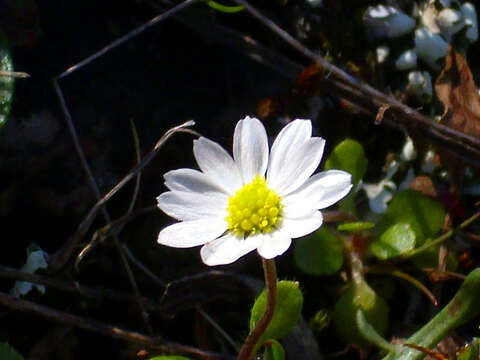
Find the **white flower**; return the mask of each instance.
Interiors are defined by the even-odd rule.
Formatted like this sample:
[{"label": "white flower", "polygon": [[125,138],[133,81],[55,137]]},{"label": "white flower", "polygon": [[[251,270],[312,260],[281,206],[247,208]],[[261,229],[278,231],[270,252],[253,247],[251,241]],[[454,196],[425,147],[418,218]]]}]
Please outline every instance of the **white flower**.
[{"label": "white flower", "polygon": [[294,120],[282,129],[274,142],[269,155],[267,136],[264,126],[258,119],[247,117],[238,122],[235,129],[233,143],[233,159],[219,144],[202,137],[194,141],[194,155],[201,171],[190,169],[179,169],[164,174],[165,184],[170,191],[163,193],[157,198],[159,208],[169,215],[181,221],[165,228],[159,233],[158,242],[164,245],[185,248],[202,245],[201,256],[204,263],[208,265],[227,264],[256,249],[263,258],[270,259],[282,254],[290,247],[291,240],[311,233],[322,225],[323,219],[320,209],[326,208],[346,196],[351,188],[351,175],[341,170],[330,170],[311,176],[319,164],[323,154],[325,139],[311,136],[312,126],[310,120]]},{"label": "white flower", "polygon": [[406,34],[414,29],[415,25],[415,20],[394,7],[381,5],[372,6],[367,9],[364,15],[364,22],[374,33],[376,37],[383,38],[381,37],[394,38],[399,37]]},{"label": "white flower", "polygon": [[364,189],[369,200],[369,205],[371,210],[376,213],[384,213],[387,209],[387,203],[393,198],[392,192],[396,191],[396,185],[390,180],[384,179],[377,183],[366,183],[362,185],[363,190]]},{"label": "white flower", "polygon": [[461,11],[464,17],[464,22],[468,28],[465,34],[468,40],[473,43],[478,40],[478,23],[476,10],[473,4],[466,2],[461,7]]},{"label": "white flower", "polygon": [[416,96],[420,101],[424,102],[428,102],[431,100],[433,93],[432,83],[430,74],[426,71],[420,72],[422,71],[413,71],[408,74],[408,83],[407,90]]},{"label": "white flower", "polygon": [[417,63],[417,56],[414,50],[408,50],[404,52],[403,52],[395,62],[395,66],[397,70],[407,70],[416,67]]},{"label": "white flower", "polygon": [[390,51],[389,47],[385,46],[380,46],[376,48],[376,53],[377,63],[380,64],[381,64],[386,61],[386,60],[390,53]]},{"label": "white flower", "polygon": [[413,161],[416,157],[417,154],[415,148],[414,144],[412,140],[408,135],[405,143],[400,154],[400,158],[405,161],[410,162],[408,161]]},{"label": "white flower", "polygon": [[449,8],[445,8],[438,13],[437,22],[439,28],[446,39],[448,43],[451,41],[451,37],[462,29],[465,25],[463,16],[462,12]]}]

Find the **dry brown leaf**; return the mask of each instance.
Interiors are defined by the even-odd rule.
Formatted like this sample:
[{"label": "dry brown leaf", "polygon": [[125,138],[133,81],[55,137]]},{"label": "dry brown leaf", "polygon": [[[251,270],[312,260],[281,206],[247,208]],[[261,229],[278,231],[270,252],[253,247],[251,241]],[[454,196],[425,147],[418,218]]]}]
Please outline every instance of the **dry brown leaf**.
[{"label": "dry brown leaf", "polygon": [[466,59],[459,53],[450,46],[447,53],[445,66],[436,81],[435,88],[438,97],[444,105],[444,112],[442,116],[441,123],[447,126],[472,136],[480,137],[480,100],[474,80]]},{"label": "dry brown leaf", "polygon": [[391,106],[390,104],[383,104],[378,110],[375,121],[375,124],[378,125],[382,122],[384,117],[385,113]]},{"label": "dry brown leaf", "polygon": [[418,176],[414,178],[410,185],[410,189],[412,189],[420,192],[425,195],[433,198],[437,198],[438,197],[438,193],[432,180],[429,176]]}]

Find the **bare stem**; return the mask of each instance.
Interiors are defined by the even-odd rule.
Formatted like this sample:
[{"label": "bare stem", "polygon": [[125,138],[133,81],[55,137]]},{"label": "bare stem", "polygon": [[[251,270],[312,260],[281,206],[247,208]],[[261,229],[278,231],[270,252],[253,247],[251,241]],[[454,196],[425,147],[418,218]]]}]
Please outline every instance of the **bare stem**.
[{"label": "bare stem", "polygon": [[261,319],[257,323],[254,329],[250,333],[243,344],[239,354],[236,360],[248,360],[252,359],[253,353],[259,340],[264,333],[274,314],[276,303],[276,297],[277,279],[276,268],[274,259],[266,259],[262,258],[267,294],[267,303],[265,312]]}]

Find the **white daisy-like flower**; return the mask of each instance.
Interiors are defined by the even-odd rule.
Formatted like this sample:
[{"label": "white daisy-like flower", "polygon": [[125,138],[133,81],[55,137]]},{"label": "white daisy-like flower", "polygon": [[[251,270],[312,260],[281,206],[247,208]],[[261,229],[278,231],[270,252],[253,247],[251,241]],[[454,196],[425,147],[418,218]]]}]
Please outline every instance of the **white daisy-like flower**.
[{"label": "white daisy-like flower", "polygon": [[321,226],[323,219],[320,209],[330,206],[348,194],[352,186],[350,173],[338,170],[330,170],[311,176],[321,161],[325,143],[324,139],[312,136],[312,125],[310,120],[295,119],[283,128],[274,142],[270,152],[265,128],[259,120],[248,116],[236,124],[233,142],[233,158],[217,143],[203,137],[194,140],[193,151],[200,170],[186,169],[173,170],[164,175],[165,184],[170,191],[163,193],[157,198],[159,208],[172,217],[181,221],[165,228],[159,233],[158,242],[166,246],[185,248],[202,245],[201,258],[206,265],[229,264],[255,249],[263,258],[270,259],[282,254],[288,249],[293,239],[309,234]]}]

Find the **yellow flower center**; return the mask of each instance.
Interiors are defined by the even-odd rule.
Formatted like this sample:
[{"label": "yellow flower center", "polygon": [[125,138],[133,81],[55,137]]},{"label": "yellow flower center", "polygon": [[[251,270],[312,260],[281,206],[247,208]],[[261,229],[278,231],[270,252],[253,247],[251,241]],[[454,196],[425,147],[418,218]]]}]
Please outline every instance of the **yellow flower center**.
[{"label": "yellow flower center", "polygon": [[229,230],[234,233],[243,237],[259,233],[267,233],[273,231],[280,222],[282,217],[282,208],[281,199],[275,192],[268,188],[264,177],[257,175],[251,183],[245,185],[234,194],[229,200],[227,221]]}]

